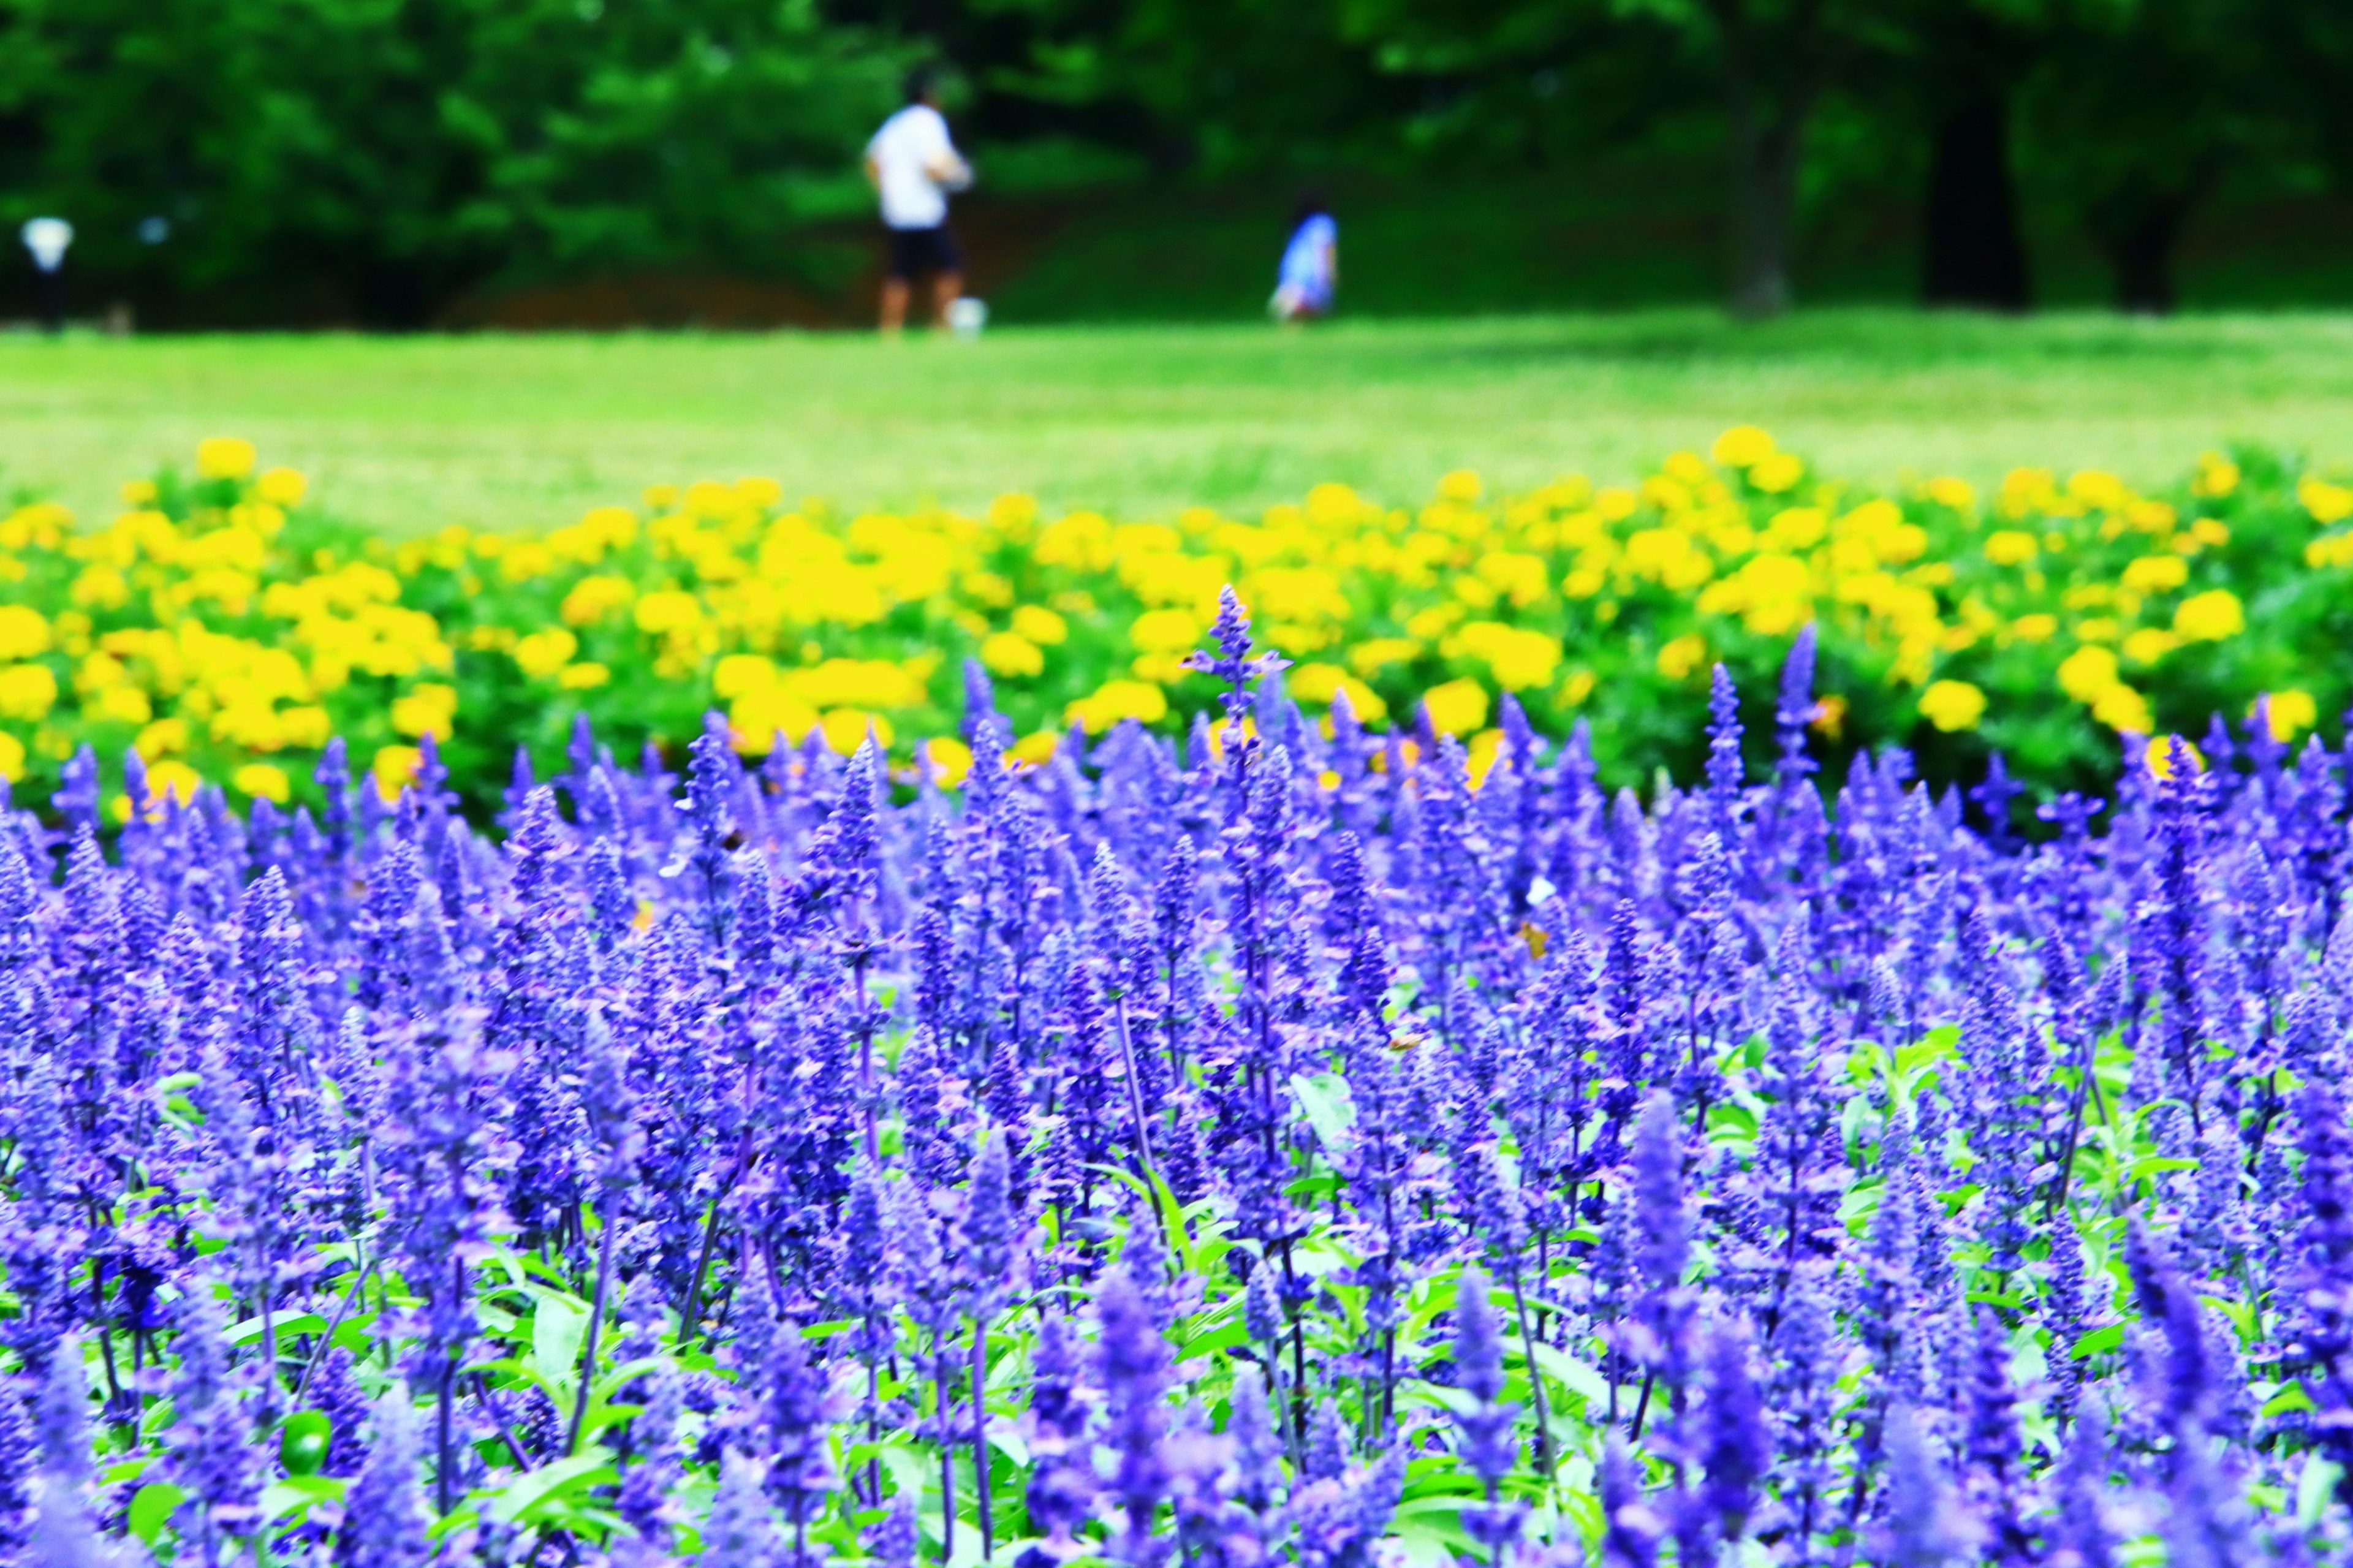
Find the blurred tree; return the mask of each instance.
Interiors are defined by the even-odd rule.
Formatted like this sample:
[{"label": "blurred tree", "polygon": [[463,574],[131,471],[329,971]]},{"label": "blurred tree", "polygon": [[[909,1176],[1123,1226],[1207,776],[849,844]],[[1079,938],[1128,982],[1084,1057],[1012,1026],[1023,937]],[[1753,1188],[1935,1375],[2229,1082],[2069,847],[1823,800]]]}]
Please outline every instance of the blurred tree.
[{"label": "blurred tree", "polygon": [[[2178,302],[2175,264],[2179,241],[2191,215],[2235,173],[2254,186],[2319,175],[2326,97],[2295,91],[2295,59],[2316,36],[2346,35],[2341,0],[2074,0],[2050,5],[2042,16],[2036,64],[2021,96],[2029,175],[2080,217],[2110,269],[2115,303],[2125,310],[2162,312]],[[2339,75],[2334,97],[2353,84]]]},{"label": "blurred tree", "polygon": [[0,184],[9,207],[37,205],[75,212],[89,237],[84,268],[185,294],[244,300],[255,314],[340,317],[386,327],[420,325],[459,291],[494,274],[633,265],[694,257],[758,266],[825,189],[854,189],[856,147],[894,100],[905,51],[867,30],[830,23],[804,0],[0,0]]},{"label": "blurred tree", "polygon": [[2007,310],[2029,309],[2034,299],[2012,158],[2011,104],[2019,79],[2032,62],[2040,15],[2034,0],[1960,1],[1923,5],[1914,17],[1908,41],[1916,68],[1898,75],[1928,114],[1931,141],[1922,212],[1921,297],[1924,303]]}]

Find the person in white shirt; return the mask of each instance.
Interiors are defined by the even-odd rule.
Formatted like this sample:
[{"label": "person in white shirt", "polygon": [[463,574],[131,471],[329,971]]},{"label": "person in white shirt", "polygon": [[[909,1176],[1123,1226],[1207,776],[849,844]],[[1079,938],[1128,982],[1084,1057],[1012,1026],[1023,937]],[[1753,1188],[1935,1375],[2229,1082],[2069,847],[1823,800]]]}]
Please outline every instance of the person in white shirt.
[{"label": "person in white shirt", "polygon": [[935,323],[944,328],[962,288],[962,255],[947,218],[947,193],[969,187],[972,171],[955,148],[939,106],[939,79],[935,70],[926,67],[910,75],[906,89],[906,106],[890,117],[869,142],[864,161],[865,174],[877,191],[889,243],[888,265],[881,299],[880,325],[885,333],[897,333],[903,322],[912,284],[926,273],[932,277]]}]

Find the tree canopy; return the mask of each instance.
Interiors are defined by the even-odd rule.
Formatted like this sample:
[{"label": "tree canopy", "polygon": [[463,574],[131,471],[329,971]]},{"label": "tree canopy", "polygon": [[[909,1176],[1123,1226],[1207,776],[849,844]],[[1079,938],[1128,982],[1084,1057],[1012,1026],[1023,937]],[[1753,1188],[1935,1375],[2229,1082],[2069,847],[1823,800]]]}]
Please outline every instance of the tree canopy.
[{"label": "tree canopy", "polygon": [[2016,213],[2022,198],[2064,208],[2105,258],[2121,307],[2161,310],[2173,300],[2172,256],[2186,220],[2227,184],[2346,190],[2353,169],[2353,15],[2334,0],[0,0],[0,222],[58,210],[78,224],[76,267],[204,319],[421,324],[485,281],[672,265],[786,268],[810,221],[859,209],[855,151],[918,60],[953,67],[960,134],[1008,158],[1028,150],[1164,182],[1504,165],[1575,175],[1581,160],[1629,147],[1705,148],[1722,169],[1725,299],[1755,314],[1788,305],[1796,237],[1860,163],[1909,172],[1922,203],[1922,295],[1933,302],[2022,309],[2036,287]]}]

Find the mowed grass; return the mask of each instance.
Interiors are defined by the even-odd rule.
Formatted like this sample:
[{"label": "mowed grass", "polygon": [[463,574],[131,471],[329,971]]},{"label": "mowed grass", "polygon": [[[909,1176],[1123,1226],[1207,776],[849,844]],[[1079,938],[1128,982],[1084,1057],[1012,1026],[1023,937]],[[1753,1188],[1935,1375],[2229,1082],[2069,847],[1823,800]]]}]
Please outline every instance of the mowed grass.
[{"label": "mowed grass", "polygon": [[109,515],[119,481],[187,458],[201,437],[237,433],[312,476],[319,502],[343,517],[401,534],[448,524],[551,525],[659,481],[759,474],[854,509],[937,502],[971,510],[1006,489],[1133,517],[1203,503],[1246,513],[1332,479],[1395,502],[1416,501],[1444,471],[1468,466],[1507,489],[1575,471],[1621,480],[1736,422],[1760,422],[1831,472],[1876,483],[1942,470],[1989,482],[2015,464],[2110,468],[2142,484],[2169,479],[2203,448],[2245,438],[2353,462],[2353,314],[2200,316],[2153,322],[2091,313],[2005,320],[1862,309],[1817,310],[1751,326],[1701,310],[1441,321],[1343,321],[1301,333],[1257,326],[1028,328],[966,342],[883,342],[852,334],[0,339],[0,497],[19,489],[58,496],[89,517]]}]

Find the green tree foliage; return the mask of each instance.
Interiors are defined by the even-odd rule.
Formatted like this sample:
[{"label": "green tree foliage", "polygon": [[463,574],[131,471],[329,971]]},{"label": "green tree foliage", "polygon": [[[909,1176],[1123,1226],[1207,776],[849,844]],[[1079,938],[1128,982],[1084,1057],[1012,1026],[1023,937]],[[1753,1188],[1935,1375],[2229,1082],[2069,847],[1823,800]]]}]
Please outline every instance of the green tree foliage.
[{"label": "green tree foliage", "polygon": [[697,258],[773,267],[786,233],[851,178],[857,145],[892,102],[909,51],[871,31],[828,21],[809,0],[0,0],[0,218],[38,206],[71,212],[81,232],[77,263],[115,276],[164,273],[176,290],[238,300],[254,314],[347,316],[390,326],[420,322],[459,289],[490,276]]},{"label": "green tree foliage", "polygon": [[2353,185],[2353,10],[2341,0],[0,0],[0,224],[58,209],[78,223],[77,269],[203,319],[425,322],[477,285],[689,264],[790,277],[808,219],[862,207],[854,154],[915,58],[945,59],[958,71],[958,135],[989,151],[1073,149],[1071,167],[1130,166],[1158,179],[1313,179],[1334,171],[1558,169],[1566,181],[1599,149],[1709,147],[1720,155],[1727,299],[1750,315],[1785,309],[1809,212],[1851,195],[1845,163],[1925,182],[1923,294],[1935,302],[2021,307],[2032,299],[2020,204],[2068,212],[2109,262],[2120,304],[2167,307],[2176,238],[2199,206],[2225,187]]}]

